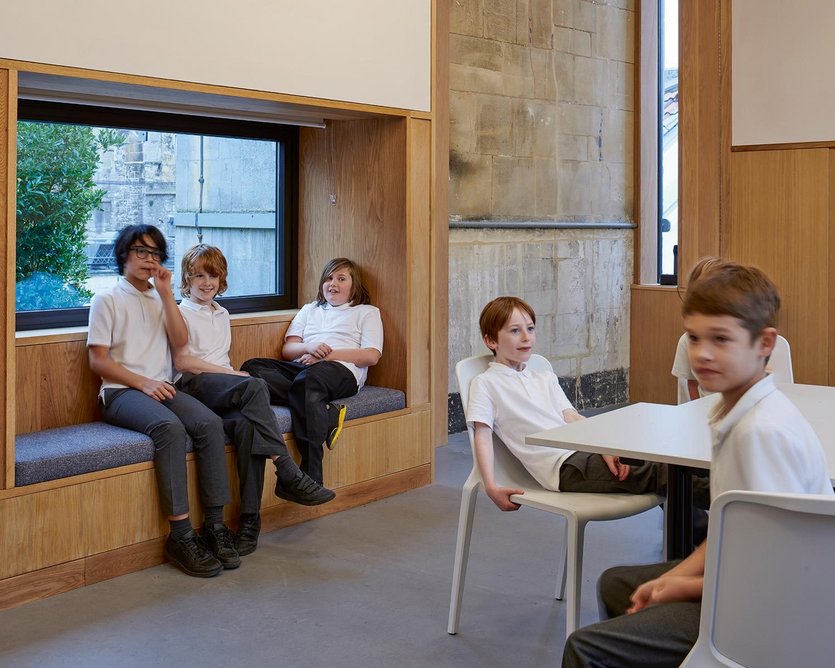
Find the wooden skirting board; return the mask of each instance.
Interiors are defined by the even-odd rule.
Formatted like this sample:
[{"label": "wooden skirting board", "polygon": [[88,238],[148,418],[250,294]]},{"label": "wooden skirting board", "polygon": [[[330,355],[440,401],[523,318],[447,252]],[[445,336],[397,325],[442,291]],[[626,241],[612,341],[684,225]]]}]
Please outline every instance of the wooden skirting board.
[{"label": "wooden skirting board", "polygon": [[[165,562],[163,551],[165,536],[12,577],[0,581],[0,610],[11,608],[115,577],[152,567]],[[341,488],[335,500],[319,507],[308,508],[284,502],[262,512],[262,533],[325,516],[426,485],[431,482],[429,463],[420,466]]]}]

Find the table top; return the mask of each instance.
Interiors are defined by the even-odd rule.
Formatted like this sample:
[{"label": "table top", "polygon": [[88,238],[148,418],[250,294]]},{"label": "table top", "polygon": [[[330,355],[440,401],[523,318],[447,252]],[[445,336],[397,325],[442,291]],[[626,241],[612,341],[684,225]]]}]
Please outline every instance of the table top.
[{"label": "table top", "polygon": [[[712,395],[680,405],[638,403],[581,421],[531,434],[524,440],[529,444],[560,448],[709,469],[711,456],[711,438],[706,416],[718,399],[718,395]],[[778,388],[794,403],[809,422],[821,441],[829,466],[829,476],[835,483],[835,387],[794,384],[778,384]]]}]

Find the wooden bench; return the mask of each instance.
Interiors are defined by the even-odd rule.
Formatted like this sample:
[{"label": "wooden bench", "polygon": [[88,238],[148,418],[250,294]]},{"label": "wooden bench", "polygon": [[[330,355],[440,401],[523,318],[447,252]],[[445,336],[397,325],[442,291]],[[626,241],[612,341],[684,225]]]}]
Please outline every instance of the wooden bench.
[{"label": "wooden bench", "polygon": [[[101,422],[93,422],[28,433],[17,437],[15,447],[15,486],[19,487],[153,460],[154,448],[152,440],[144,434]],[[347,406],[346,420],[350,420],[405,409],[405,394],[397,390],[366,385],[358,394],[340,401]],[[279,430],[292,440],[290,411],[285,407],[273,406]],[[189,439],[187,451],[193,450]]]}]

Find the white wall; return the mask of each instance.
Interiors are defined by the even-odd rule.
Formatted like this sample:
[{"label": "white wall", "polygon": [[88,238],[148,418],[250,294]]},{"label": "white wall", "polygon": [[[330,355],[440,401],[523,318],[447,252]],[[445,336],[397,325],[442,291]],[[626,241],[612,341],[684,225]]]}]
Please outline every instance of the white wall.
[{"label": "white wall", "polygon": [[431,34],[431,0],[320,0],[316,3],[296,0],[145,0],[137,4],[114,0],[20,0],[4,2],[0,14],[0,58],[14,59],[339,100],[430,111]]},{"label": "white wall", "polygon": [[732,0],[732,145],[744,145],[835,140],[835,77],[831,72],[835,61],[835,40],[832,35],[835,24],[835,3],[831,0]]}]

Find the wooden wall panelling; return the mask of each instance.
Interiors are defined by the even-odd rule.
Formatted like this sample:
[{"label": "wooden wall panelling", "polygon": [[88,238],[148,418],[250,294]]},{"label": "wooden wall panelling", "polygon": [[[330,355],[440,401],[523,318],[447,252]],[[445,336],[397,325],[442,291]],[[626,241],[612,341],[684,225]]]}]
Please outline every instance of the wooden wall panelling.
[{"label": "wooden wall panelling", "polygon": [[71,486],[36,494],[0,500],[0,543],[3,547],[3,557],[0,561],[0,579],[85,557],[86,539],[77,523],[67,518],[81,518],[83,487]]},{"label": "wooden wall panelling", "polygon": [[100,384],[99,378],[93,374],[89,367],[86,340],[77,340],[57,343],[33,345],[21,345],[17,347],[16,402],[16,434],[22,434],[39,430],[84,423],[100,419],[96,405],[96,398]]},{"label": "wooden wall panelling", "polygon": [[300,141],[299,304],[310,302],[315,298],[322,268],[328,260],[342,255],[360,264],[374,304],[380,309],[384,327],[384,349],[381,361],[369,371],[369,383],[406,391],[408,313],[406,243],[406,120],[373,119],[358,121],[333,121],[323,130],[302,128]]},{"label": "wooden wall panelling", "polygon": [[830,196],[829,215],[829,257],[828,268],[829,310],[828,353],[828,379],[827,384],[835,386],[835,306],[832,302],[835,295],[835,149],[829,151],[829,192]]},{"label": "wooden wall panelling", "polygon": [[[427,410],[400,417],[351,426],[340,439],[339,446],[333,451],[325,454],[324,473],[326,485],[336,488],[353,484],[428,463],[430,459],[430,414]],[[342,438],[347,441],[343,447]],[[381,443],[389,445],[381,448]]]},{"label": "wooden wall panelling", "polygon": [[792,346],[792,354],[796,383],[826,384],[828,380],[829,322],[831,303],[829,288],[829,265],[831,250],[829,213],[831,206],[829,148],[732,152],[732,226],[729,232],[729,256],[738,261],[758,265],[774,280],[781,292],[782,300],[780,329]]},{"label": "wooden wall panelling", "polygon": [[449,71],[450,3],[443,0],[436,0],[433,4],[433,18],[434,24],[432,34],[433,61],[432,80],[432,164],[431,239],[432,295],[430,316],[431,326],[431,353],[432,385],[431,389],[433,432],[433,440],[436,445],[446,444],[448,432],[448,335],[449,324],[448,311],[449,237],[448,228],[449,144]]},{"label": "wooden wall panelling", "polygon": [[730,0],[680,2],[679,127],[680,156],[679,169],[679,284],[683,285],[690,268],[700,257],[724,253],[721,246],[722,232],[728,221],[730,126],[729,50]]},{"label": "wooden wall panelling", "polygon": [[684,330],[680,311],[682,297],[676,289],[653,286],[633,286],[631,294],[630,359],[630,401],[675,404],[677,399],[677,383],[671,372],[677,343]]},{"label": "wooden wall panelling", "polygon": [[115,476],[83,485],[81,527],[85,540],[84,556],[110,551],[118,548],[159,538],[168,534],[168,526],[160,507],[155,473],[153,469]]},{"label": "wooden wall panelling", "polygon": [[412,407],[430,403],[431,362],[430,353],[430,318],[432,286],[432,273],[430,261],[431,239],[430,235],[431,141],[431,123],[423,120],[409,120],[408,127],[409,151],[407,165],[409,192],[407,223],[408,227],[406,252],[409,294],[407,311],[409,315],[407,386],[407,405]]},{"label": "wooden wall panelling", "polygon": [[263,323],[237,326],[232,322],[232,343],[230,351],[230,359],[233,366],[238,369],[242,363],[251,358],[258,357],[266,357],[280,359],[281,349],[286,331],[289,326],[289,320],[285,322]]},{"label": "wooden wall panelling", "polygon": [[0,413],[0,432],[2,439],[0,446],[0,489],[14,487],[14,424],[15,410],[14,395],[15,373],[15,320],[14,315],[15,293],[15,256],[16,230],[14,225],[16,204],[16,129],[17,107],[17,71],[0,68],[0,265],[5,276],[4,285],[0,290],[0,346],[3,352],[0,358],[0,375],[4,379],[0,391],[3,409]]}]

